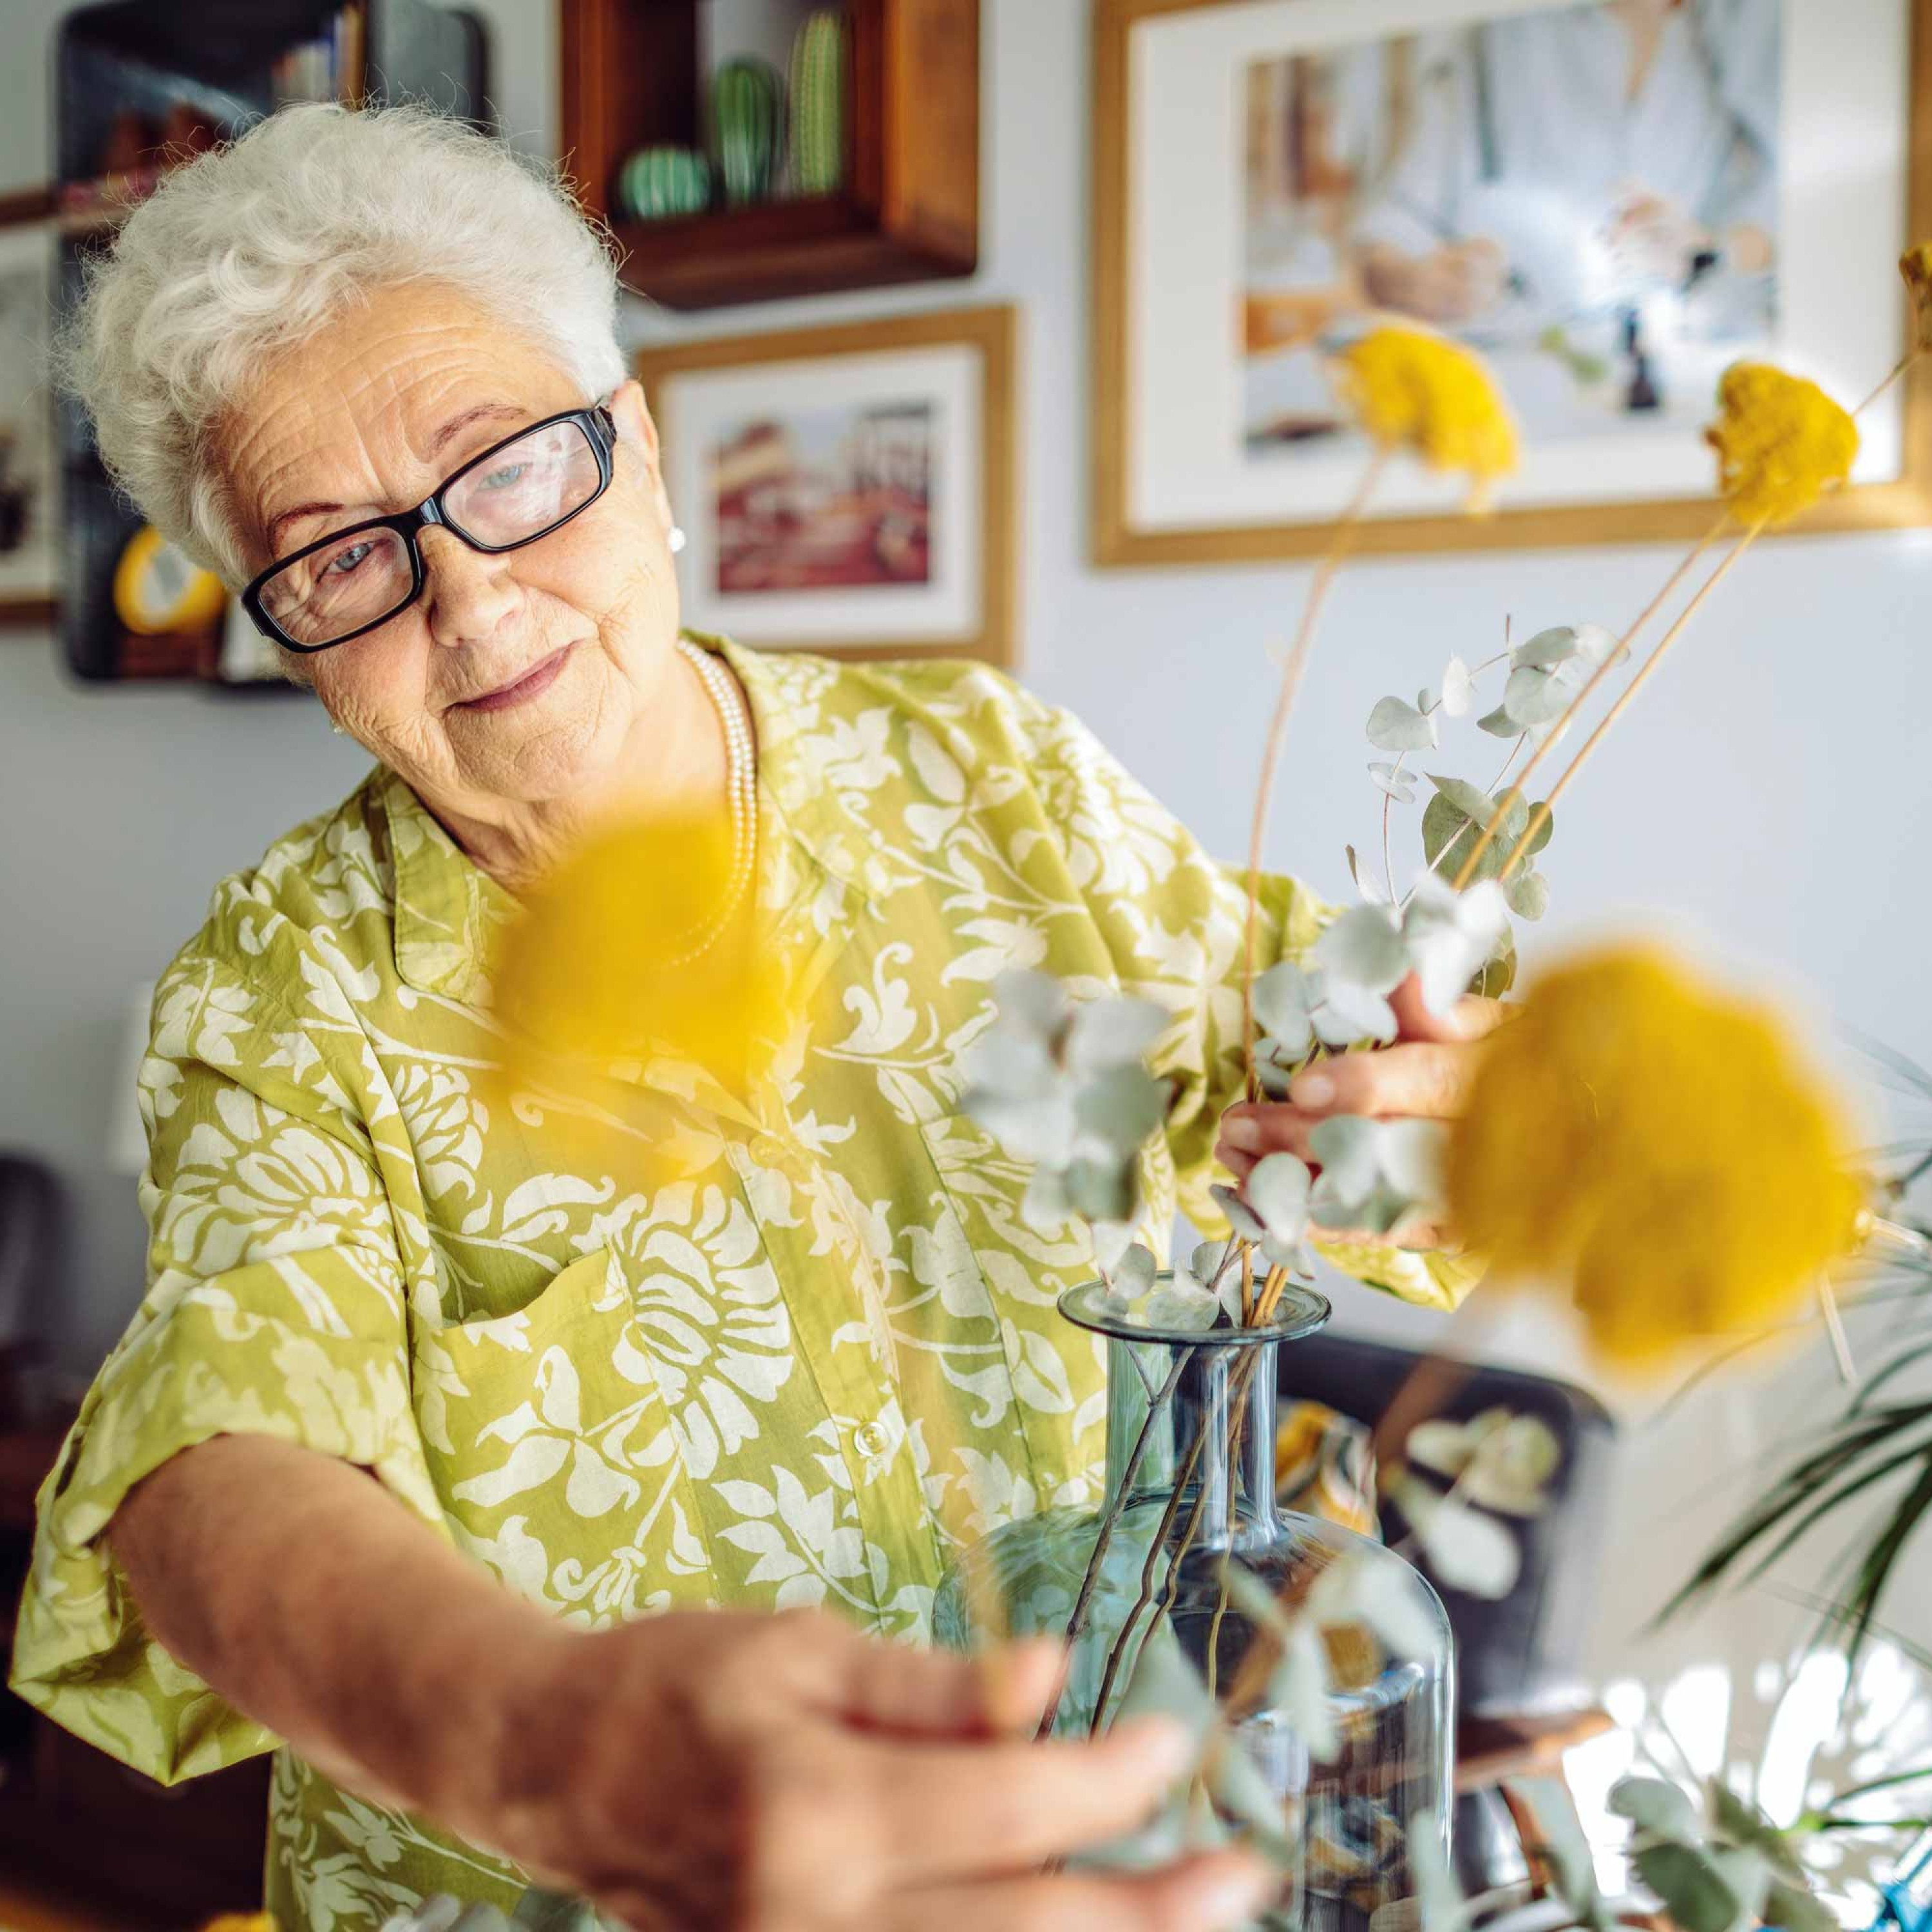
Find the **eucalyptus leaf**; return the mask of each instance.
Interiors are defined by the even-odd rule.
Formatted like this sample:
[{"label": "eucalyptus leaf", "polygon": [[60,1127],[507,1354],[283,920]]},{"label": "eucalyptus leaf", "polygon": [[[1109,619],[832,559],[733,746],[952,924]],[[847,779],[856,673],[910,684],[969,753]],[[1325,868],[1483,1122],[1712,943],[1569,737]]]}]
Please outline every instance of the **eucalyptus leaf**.
[{"label": "eucalyptus leaf", "polygon": [[[1498,801],[1471,782],[1448,776],[1429,773],[1430,781],[1462,817],[1485,827],[1495,815]],[[1512,841],[1520,837],[1527,825],[1529,807],[1520,798],[1512,800],[1497,833],[1499,838]]]},{"label": "eucalyptus leaf", "polygon": [[[1352,880],[1366,900],[1378,904],[1388,904],[1386,886],[1364,866],[1353,845],[1344,847]],[[1412,790],[1400,802],[1413,802]]]},{"label": "eucalyptus leaf", "polygon": [[1250,1174],[1245,1190],[1246,1202],[1274,1240],[1288,1245],[1298,1241],[1306,1225],[1311,1175],[1308,1166],[1290,1152],[1281,1151],[1264,1156]]},{"label": "eucalyptus leaf", "polygon": [[1197,1669],[1186,1657],[1170,1625],[1162,1618],[1143,1640],[1128,1684],[1114,1720],[1117,1724],[1146,1716],[1163,1716],[1178,1720],[1194,1738],[1198,1747],[1205,1743],[1216,1720],[1216,1708]]},{"label": "eucalyptus leaf", "polygon": [[1286,1100],[1294,1072],[1294,1064],[1282,1051],[1280,1042],[1270,1040],[1257,1041],[1255,1072],[1258,1084],[1268,1099],[1278,1101]]},{"label": "eucalyptus leaf", "polygon": [[1071,1009],[1070,1000],[1060,982],[1052,976],[1030,969],[1011,969],[1000,974],[993,984],[999,1022],[1049,1040],[1056,1036],[1068,1020]]},{"label": "eucalyptus leaf", "polygon": [[996,1025],[981,1036],[962,1058],[962,1070],[970,1087],[989,1090],[1004,1096],[1022,1100],[1049,1095],[1059,1081],[1059,1071],[1046,1041],[1038,1035],[1004,1029]]},{"label": "eucalyptus leaf", "polygon": [[1255,1572],[1238,1560],[1230,1559],[1222,1563],[1220,1580],[1232,1605],[1252,1624],[1279,1638],[1286,1638],[1291,1630],[1290,1618],[1273,1592]]},{"label": "eucalyptus leaf", "polygon": [[1138,1063],[1170,1024],[1166,1010],[1150,1000],[1124,998],[1097,998],[1084,1003],[1076,1010],[1066,1031],[1064,1057],[1069,1070],[1082,1075]]},{"label": "eucalyptus leaf", "polygon": [[1196,1244],[1188,1260],[1186,1270],[1195,1282],[1205,1291],[1213,1292],[1225,1269],[1232,1270],[1234,1264],[1231,1257],[1232,1243],[1208,1240]]},{"label": "eucalyptus leaf", "polygon": [[1203,1334],[1216,1326],[1223,1307],[1217,1297],[1183,1279],[1160,1284],[1149,1294],[1142,1306],[1142,1317],[1149,1329]]},{"label": "eucalyptus leaf", "polygon": [[1138,1168],[1130,1161],[1108,1161],[1084,1157],[1070,1162],[1065,1172],[1065,1182],[1068,1199],[1076,1212],[1090,1222],[1125,1222],[1134,1218],[1140,1204]]},{"label": "eucalyptus leaf", "polygon": [[1062,1174],[1057,1168],[1036,1166],[1029,1178],[1020,1210],[1026,1226],[1042,1234],[1058,1233],[1072,1216],[1073,1210]]},{"label": "eucalyptus leaf", "polygon": [[594,1907],[585,1901],[534,1887],[526,1892],[513,1912],[509,1923],[516,1932],[601,1932],[602,1922]]},{"label": "eucalyptus leaf", "polygon": [[1839,1923],[1834,1913],[1811,1893],[1807,1886],[1789,1880],[1774,1877],[1767,1888],[1761,1912],[1766,1924],[1779,1928],[1779,1932],[1839,1932]]},{"label": "eucalyptus leaf", "polygon": [[[1480,827],[1439,791],[1424,808],[1421,829],[1425,857],[1430,866],[1451,875],[1458,870],[1480,836]],[[1494,878],[1500,872],[1508,855],[1507,843],[1498,837],[1485,848],[1472,875],[1472,882]]]},{"label": "eucalyptus leaf", "polygon": [[1612,1814],[1624,1818],[1655,1836],[1682,1839],[1694,1836],[1697,1828],[1697,1810],[1690,1796],[1675,1784],[1648,1776],[1628,1776],[1611,1788],[1606,1807]]},{"label": "eucalyptus leaf", "polygon": [[988,1088],[968,1088],[961,1102],[965,1112],[1015,1158],[1062,1166],[1071,1156],[1077,1123],[1072,1094],[1063,1086],[1033,1097],[1002,1093]]},{"label": "eucalyptus leaf", "polygon": [[1118,1293],[1130,1299],[1137,1298],[1152,1288],[1158,1269],[1156,1258],[1150,1250],[1138,1243],[1130,1246],[1112,1272],[1112,1285]]},{"label": "eucalyptus leaf", "polygon": [[1096,1265],[1103,1274],[1110,1273],[1119,1264],[1132,1239],[1135,1229],[1135,1216],[1130,1215],[1112,1220],[1103,1220],[1093,1222],[1090,1231]]},{"label": "eucalyptus leaf", "polygon": [[1422,1118],[1405,1118],[1380,1123],[1376,1139],[1376,1157],[1382,1174],[1393,1186],[1420,1204],[1432,1207],[1442,1199],[1444,1170],[1450,1131],[1448,1122]]},{"label": "eucalyptus leaf", "polygon": [[1113,1153],[1123,1156],[1133,1156],[1162,1123],[1167,1110],[1168,1089],[1137,1062],[1112,1066],[1092,1076],[1079,1090],[1074,1106],[1078,1126],[1099,1137]]},{"label": "eucalyptus leaf", "polygon": [[1514,738],[1521,735],[1522,729],[1510,716],[1506,706],[1499,706],[1478,718],[1478,728],[1487,734],[1505,739]]},{"label": "eucalyptus leaf", "polygon": [[1540,919],[1547,910],[1550,892],[1546,875],[1526,867],[1520,867],[1504,884],[1503,890],[1510,909],[1522,919],[1534,921]]},{"label": "eucalyptus leaf", "polygon": [[1331,1047],[1344,1047],[1360,1041],[1388,1042],[1394,1040],[1400,1028],[1394,1011],[1385,997],[1342,982],[1327,988],[1321,1007],[1313,1016],[1314,1031],[1323,1043]]},{"label": "eucalyptus leaf", "polygon": [[1330,998],[1339,988],[1352,988],[1375,994],[1385,994],[1398,985],[1408,970],[1400,926],[1389,908],[1364,905],[1343,912],[1322,932],[1312,950],[1324,974],[1324,986]]},{"label": "eucalyptus leaf", "polygon": [[1527,667],[1512,670],[1504,685],[1502,708],[1520,728],[1534,728],[1554,722],[1568,706],[1574,694],[1551,672]]},{"label": "eucalyptus leaf", "polygon": [[1363,1117],[1334,1114],[1316,1124],[1310,1135],[1310,1149],[1322,1168],[1322,1178],[1337,1198],[1346,1202],[1364,1198],[1372,1191],[1380,1177],[1376,1120]]},{"label": "eucalyptus leaf", "polygon": [[1412,1476],[1399,1484],[1396,1498],[1421,1544],[1431,1573],[1446,1587],[1490,1600],[1500,1600],[1513,1589],[1520,1569],[1520,1549],[1514,1536],[1504,1526],[1450,1496],[1442,1496]]},{"label": "eucalyptus leaf", "polygon": [[1804,1882],[1805,1870],[1786,1836],[1759,1807],[1732,1791],[1714,1778],[1707,1785],[1707,1795],[1714,1822],[1719,1830],[1737,1845],[1750,1846],[1764,1854],[1786,1876]]},{"label": "eucalyptus leaf", "polygon": [[1371,779],[1385,794],[1399,803],[1413,803],[1415,795],[1411,780],[1397,766],[1389,763],[1372,762],[1367,767]]},{"label": "eucalyptus leaf", "polygon": [[1265,1840],[1284,1840],[1287,1825],[1283,1797],[1271,1787],[1259,1766],[1238,1737],[1223,1727],[1213,1742],[1207,1756],[1205,1776],[1206,1786],[1217,1804]]},{"label": "eucalyptus leaf", "polygon": [[1580,647],[1580,634],[1575,626],[1560,626],[1543,629],[1512,650],[1510,660],[1513,667],[1526,667],[1550,670],[1577,653]]},{"label": "eucalyptus leaf", "polygon": [[1416,1887],[1415,1903],[1421,1932],[1460,1932],[1470,1919],[1470,1911],[1442,1854],[1442,1820],[1431,1810],[1416,1812],[1408,1824],[1407,1843],[1411,1871]]},{"label": "eucalyptus leaf", "polygon": [[1367,721],[1366,734],[1370,742],[1379,749],[1397,753],[1432,748],[1438,741],[1435,721],[1400,698],[1386,695],[1376,704]]},{"label": "eucalyptus leaf", "polygon": [[1330,1699],[1331,1684],[1327,1648],[1317,1630],[1305,1619],[1293,1624],[1270,1678],[1268,1698],[1316,1760],[1330,1762],[1340,1753],[1340,1736]]},{"label": "eucalyptus leaf", "polygon": [[1538,802],[1529,808],[1532,814],[1541,813],[1534,834],[1529,840],[1524,852],[1525,859],[1533,858],[1547,846],[1553,833],[1553,814],[1547,811],[1545,802]]},{"label": "eucalyptus leaf", "polygon": [[1210,1193],[1226,1216],[1235,1235],[1244,1240],[1258,1244],[1266,1238],[1267,1229],[1237,1190],[1222,1183],[1210,1184]]},{"label": "eucalyptus leaf", "polygon": [[1728,1932],[1740,1916],[1740,1903],[1708,1856],[1700,1849],[1668,1840],[1644,1847],[1636,1852],[1633,1862],[1644,1882],[1659,1897],[1682,1932]]},{"label": "eucalyptus leaf", "polygon": [[1440,702],[1444,712],[1452,718],[1462,718],[1472,708],[1474,690],[1473,677],[1468,666],[1458,656],[1451,656],[1442,676]]},{"label": "eucalyptus leaf", "polygon": [[1312,1030],[1311,1013],[1322,998],[1319,980],[1293,962],[1283,960],[1257,976],[1252,986],[1252,1004],[1256,1018],[1268,1036],[1293,1057],[1306,1053]]}]

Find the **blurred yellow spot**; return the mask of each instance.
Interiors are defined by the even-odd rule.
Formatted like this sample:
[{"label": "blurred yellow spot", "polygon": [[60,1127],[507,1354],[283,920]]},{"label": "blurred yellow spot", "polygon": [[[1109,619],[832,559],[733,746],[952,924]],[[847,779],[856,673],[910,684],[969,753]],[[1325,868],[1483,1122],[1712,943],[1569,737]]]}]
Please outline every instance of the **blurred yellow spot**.
[{"label": "blurred yellow spot", "polygon": [[1706,440],[1718,454],[1720,489],[1738,523],[1785,524],[1810,507],[1825,490],[1844,482],[1858,449],[1858,434],[1850,415],[1816,384],[1762,363],[1739,362],[1726,370],[1719,385],[1720,417],[1705,430]]},{"label": "blurred yellow spot", "polygon": [[1519,448],[1516,426],[1487,368],[1475,354],[1442,337],[1418,329],[1387,326],[1371,332],[1342,353],[1340,383],[1345,398],[1354,410],[1365,431],[1386,448],[1407,448],[1434,469],[1466,472],[1471,481],[1470,509],[1486,508],[1491,484],[1518,466]]},{"label": "blurred yellow spot", "polygon": [[1453,1132],[1446,1174],[1450,1211],[1462,1238],[1490,1256],[1496,1276],[1568,1288],[1598,1350],[1625,1365],[1652,1361],[1685,1340],[1760,1328],[1786,1316],[1853,1243],[1862,1202],[1846,1117],[1773,1016],[1696,982],[1662,953],[1624,945],[1592,952],[1544,977],[1486,1048],[1466,1115]]},{"label": "blurred yellow spot", "polygon": [[728,826],[722,818],[681,818],[627,821],[592,834],[524,896],[521,914],[500,935],[493,964],[495,1011],[506,1031],[501,1084],[512,1090],[534,1084],[586,1100],[590,1118],[616,1068],[668,1059],[696,1066],[740,1095],[756,1080],[791,1029],[791,977],[782,952],[742,904],[734,909],[733,848]]}]

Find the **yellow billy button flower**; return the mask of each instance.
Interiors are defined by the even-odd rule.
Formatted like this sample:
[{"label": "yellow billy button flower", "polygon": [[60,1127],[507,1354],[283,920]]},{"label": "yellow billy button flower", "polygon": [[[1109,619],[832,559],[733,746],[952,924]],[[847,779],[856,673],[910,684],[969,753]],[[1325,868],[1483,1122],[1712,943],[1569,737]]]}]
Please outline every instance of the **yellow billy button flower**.
[{"label": "yellow billy button flower", "polygon": [[1726,370],[1719,384],[1720,416],[1705,431],[1706,440],[1718,454],[1720,488],[1737,522],[1746,525],[1784,524],[1808,508],[1825,490],[1844,483],[1858,449],[1858,434],[1850,416],[1816,384],[1763,363],[1738,362]]},{"label": "yellow billy button flower", "polygon": [[1496,1279],[1567,1286],[1598,1349],[1614,1361],[1642,1364],[1688,1340],[1758,1328],[1785,1315],[1855,1244],[1862,1203],[1846,1118],[1773,1016],[1699,983],[1661,953],[1626,945],[1588,952],[1544,976],[1486,1046],[1466,1116],[1453,1132],[1445,1184],[1450,1215],[1463,1240],[1490,1256]]},{"label": "yellow billy button flower", "polygon": [[1916,346],[1921,350],[1932,346],[1932,242],[1919,243],[1906,251],[1900,259],[1899,268],[1912,299],[1916,318]]},{"label": "yellow billy button flower", "polygon": [[524,896],[520,914],[501,934],[493,957],[494,1007],[506,1034],[499,1099],[530,1085],[580,1105],[546,1112],[550,1122],[596,1123],[616,1102],[611,1082],[657,1062],[696,1069],[742,1094],[766,1067],[792,1028],[791,980],[782,955],[742,904],[719,925],[740,890],[729,825],[720,818],[669,818],[624,822],[592,834]]},{"label": "yellow billy button flower", "polygon": [[1442,337],[1420,329],[1389,326],[1372,330],[1343,352],[1340,358],[1340,387],[1369,436],[1385,448],[1407,448],[1434,469],[1465,471],[1472,480],[1471,509],[1486,508],[1492,483],[1518,466],[1519,446],[1515,424],[1486,365],[1474,353]]}]

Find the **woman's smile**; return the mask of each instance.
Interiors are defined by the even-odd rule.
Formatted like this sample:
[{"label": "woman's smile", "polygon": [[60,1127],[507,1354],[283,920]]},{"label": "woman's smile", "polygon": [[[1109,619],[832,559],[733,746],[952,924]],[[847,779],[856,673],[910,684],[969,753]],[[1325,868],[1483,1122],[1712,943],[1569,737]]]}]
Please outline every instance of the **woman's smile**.
[{"label": "woman's smile", "polygon": [[492,712],[513,707],[532,700],[549,688],[562,668],[575,645],[567,644],[541,659],[536,665],[509,682],[478,697],[457,702],[450,709],[471,712]]}]

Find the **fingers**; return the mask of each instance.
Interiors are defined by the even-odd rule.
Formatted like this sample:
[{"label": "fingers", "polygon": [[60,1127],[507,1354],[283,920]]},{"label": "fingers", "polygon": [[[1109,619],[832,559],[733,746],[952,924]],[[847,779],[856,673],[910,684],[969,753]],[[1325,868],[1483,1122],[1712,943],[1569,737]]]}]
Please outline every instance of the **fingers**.
[{"label": "fingers", "polygon": [[841,1768],[856,1782],[848,1787],[851,1816],[867,1818],[886,1888],[1023,1873],[1050,1858],[1078,1851],[1138,1828],[1192,1760],[1193,1745],[1184,1726],[1162,1718],[1121,1724],[1098,1740],[958,1744],[896,1743],[859,1745],[865,1756]]},{"label": "fingers", "polygon": [[1435,1015],[1422,1001],[1419,978],[1411,974],[1389,997],[1397,1020],[1402,1040],[1454,1043],[1476,1040],[1491,1031],[1508,1016],[1508,1010],[1502,1001],[1472,994],[1460,998],[1447,1015]]},{"label": "fingers", "polygon": [[1049,1640],[1032,1640],[1004,1647],[984,1657],[968,1657],[879,1642],[828,1617],[814,1634],[824,1665],[819,1706],[863,1727],[910,1736],[976,1737],[1029,1732],[1044,1710],[1064,1665],[1061,1646]]},{"label": "fingers", "polygon": [[[1279,1102],[1240,1103],[1223,1115],[1221,1138],[1238,1151],[1256,1154],[1280,1148],[1301,1153],[1306,1130],[1328,1114],[1454,1119],[1463,1111],[1476,1070],[1476,1058],[1466,1044],[1417,1042],[1322,1059],[1304,1069],[1290,1084],[1286,1108]],[[1238,1121],[1260,1119],[1268,1122],[1258,1137],[1235,1130]],[[1290,1117],[1273,1121],[1268,1118],[1283,1113]],[[1258,1138],[1264,1145],[1248,1145],[1250,1138]]]},{"label": "fingers", "polygon": [[910,1894],[882,1916],[889,1932],[923,1932],[941,1926],[949,1932],[1217,1932],[1246,1922],[1279,1890],[1280,1878],[1250,1852],[1223,1851],[1186,1858],[1150,1874],[1118,1876],[1078,1873],[1020,1879],[980,1886],[938,1888]]}]

